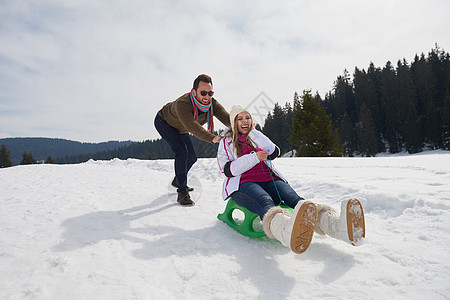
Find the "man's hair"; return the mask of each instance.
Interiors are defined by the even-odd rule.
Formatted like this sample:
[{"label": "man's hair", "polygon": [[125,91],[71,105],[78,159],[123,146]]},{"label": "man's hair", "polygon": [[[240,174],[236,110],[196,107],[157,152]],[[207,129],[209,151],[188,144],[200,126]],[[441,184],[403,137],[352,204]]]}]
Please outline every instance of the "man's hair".
[{"label": "man's hair", "polygon": [[199,83],[201,81],[207,83],[211,83],[209,84],[213,85],[211,77],[205,74],[201,74],[195,79],[193,85],[193,89],[196,90],[198,89]]}]

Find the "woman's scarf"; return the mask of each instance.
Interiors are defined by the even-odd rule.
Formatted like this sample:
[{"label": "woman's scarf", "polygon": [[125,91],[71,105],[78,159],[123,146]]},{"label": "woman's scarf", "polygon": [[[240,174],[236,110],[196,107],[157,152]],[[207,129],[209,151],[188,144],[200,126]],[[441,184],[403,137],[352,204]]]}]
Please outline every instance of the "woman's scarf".
[{"label": "woman's scarf", "polygon": [[208,120],[208,129],[210,133],[213,133],[214,129],[213,118],[213,111],[212,98],[208,105],[204,105],[202,104],[196,99],[191,90],[190,95],[190,97],[193,105],[194,113],[194,118],[198,123],[198,114],[199,114],[198,110],[202,111],[203,112],[208,112],[207,116]]}]

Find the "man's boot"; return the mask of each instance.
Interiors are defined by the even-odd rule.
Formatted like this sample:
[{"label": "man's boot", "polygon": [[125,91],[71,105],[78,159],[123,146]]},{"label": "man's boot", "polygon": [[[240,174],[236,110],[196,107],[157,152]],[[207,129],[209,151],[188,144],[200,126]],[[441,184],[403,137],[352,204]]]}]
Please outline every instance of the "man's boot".
[{"label": "man's boot", "polygon": [[189,193],[187,189],[183,189],[185,190],[178,191],[178,195],[177,202],[182,206],[194,206],[195,204],[191,199]]},{"label": "man's boot", "polygon": [[[176,181],[176,177],[175,177],[172,182],[171,184],[174,188],[178,188],[178,185]],[[194,188],[188,186],[187,188],[189,193],[190,192],[194,190]]]}]

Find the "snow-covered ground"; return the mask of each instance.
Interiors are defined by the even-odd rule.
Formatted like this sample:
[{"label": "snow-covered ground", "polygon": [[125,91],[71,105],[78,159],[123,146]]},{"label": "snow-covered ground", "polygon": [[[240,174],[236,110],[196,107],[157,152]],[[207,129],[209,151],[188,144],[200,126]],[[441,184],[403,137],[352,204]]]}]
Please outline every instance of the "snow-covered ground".
[{"label": "snow-covered ground", "polygon": [[197,205],[193,207],[181,207],[176,204],[176,191],[169,185],[173,177],[173,160],[146,161],[132,160],[93,161],[76,165],[42,165],[18,166],[0,170],[0,299],[450,299],[450,152],[435,151],[414,155],[367,158],[280,158],[274,161],[296,191],[306,199],[338,208],[341,200],[356,197],[363,203],[366,219],[366,239],[363,245],[355,247],[329,237],[315,235],[307,253],[295,255],[277,241],[264,238],[249,238],[241,235],[216,218],[226,205],[220,198],[222,181],[215,159],[200,159],[191,172],[188,183],[196,189],[191,194]]}]

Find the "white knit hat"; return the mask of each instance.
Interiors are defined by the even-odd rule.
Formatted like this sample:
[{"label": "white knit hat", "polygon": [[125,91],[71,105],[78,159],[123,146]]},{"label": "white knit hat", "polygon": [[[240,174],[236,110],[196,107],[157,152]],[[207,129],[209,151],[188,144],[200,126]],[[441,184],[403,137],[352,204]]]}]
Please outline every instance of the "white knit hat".
[{"label": "white knit hat", "polygon": [[234,105],[231,110],[230,113],[230,124],[232,129],[234,125],[234,121],[237,115],[242,112],[246,112],[248,111],[244,108],[238,105]]}]

